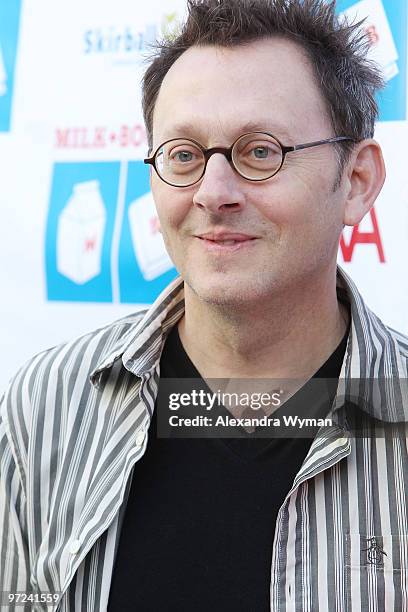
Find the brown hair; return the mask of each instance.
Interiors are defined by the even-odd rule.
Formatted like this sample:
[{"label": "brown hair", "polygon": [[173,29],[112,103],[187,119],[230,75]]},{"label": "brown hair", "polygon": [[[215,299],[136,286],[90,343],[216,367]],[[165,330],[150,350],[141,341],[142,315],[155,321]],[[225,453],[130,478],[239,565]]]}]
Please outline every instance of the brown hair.
[{"label": "brown hair", "polygon": [[[384,84],[379,68],[366,57],[370,41],[361,28],[361,22],[350,23],[336,15],[336,2],[324,0],[187,0],[188,16],[179,33],[172,38],[157,43],[154,58],[144,75],[142,90],[142,105],[149,146],[152,147],[153,133],[153,114],[159,90],[166,73],[183,52],[194,45],[210,45],[228,47],[245,44],[267,37],[280,36],[298,43],[306,52],[314,69],[317,81],[325,100],[335,135],[346,135],[357,141],[372,137],[378,112],[375,94]],[[353,145],[346,141],[337,144],[340,166],[346,161]]]}]

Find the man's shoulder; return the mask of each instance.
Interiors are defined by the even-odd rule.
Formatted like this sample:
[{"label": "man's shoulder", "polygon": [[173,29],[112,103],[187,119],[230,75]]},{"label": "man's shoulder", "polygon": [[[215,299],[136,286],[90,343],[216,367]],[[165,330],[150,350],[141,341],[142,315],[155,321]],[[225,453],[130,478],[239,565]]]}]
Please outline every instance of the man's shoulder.
[{"label": "man's shoulder", "polygon": [[400,372],[400,377],[407,379],[408,377],[408,335],[394,329],[389,326],[385,325],[385,329],[386,328],[393,343],[395,348],[395,352],[400,358],[401,365]]},{"label": "man's shoulder", "polygon": [[55,399],[54,404],[60,403],[66,394],[71,395],[91,386],[90,377],[94,369],[111,355],[113,360],[122,353],[127,344],[137,335],[137,329],[147,310],[143,309],[68,341],[42,351],[31,358],[24,364],[11,380],[3,396],[1,403],[1,417],[10,420],[21,419],[27,426],[30,420],[34,405],[44,404],[50,404],[49,400],[52,395]]},{"label": "man's shoulder", "polygon": [[396,329],[387,324],[377,315],[374,312],[367,308],[369,315],[369,319],[365,322],[370,326],[369,333],[373,345],[377,342],[381,345],[383,349],[391,348],[394,352],[398,354],[403,358],[408,359],[408,335],[399,330]]},{"label": "man's shoulder", "polygon": [[83,368],[85,361],[91,372],[94,365],[105,359],[111,353],[119,353],[135,335],[139,324],[148,310],[143,309],[69,340],[49,348],[35,355],[25,363],[16,376],[36,371],[44,366],[46,361],[49,365],[57,363],[61,366],[73,367],[73,361],[77,361],[77,366]]},{"label": "man's shoulder", "polygon": [[373,359],[377,360],[380,353],[389,356],[395,366],[395,358],[405,364],[400,374],[407,368],[408,356],[408,335],[390,326],[368,306],[354,281],[344,269],[337,265],[337,291],[339,300],[351,307],[353,329],[358,341],[358,347],[357,354],[367,363]]},{"label": "man's shoulder", "polygon": [[365,406],[364,410],[381,421],[391,423],[399,422],[408,423],[408,397],[407,393],[408,367],[408,335],[388,325],[365,305],[360,302],[357,316],[353,317],[352,341],[350,345],[349,358],[346,363],[346,377],[353,386],[354,394]]},{"label": "man's shoulder", "polygon": [[408,334],[405,334],[400,331],[393,328],[389,326],[385,325],[386,328],[395,341],[399,347],[401,351],[401,353],[408,357]]}]

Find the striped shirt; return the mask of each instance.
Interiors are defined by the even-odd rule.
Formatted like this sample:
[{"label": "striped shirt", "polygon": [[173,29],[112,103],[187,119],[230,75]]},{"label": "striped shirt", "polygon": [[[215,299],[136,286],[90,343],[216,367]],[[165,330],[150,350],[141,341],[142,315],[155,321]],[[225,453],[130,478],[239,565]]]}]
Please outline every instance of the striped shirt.
[{"label": "striped shirt", "polygon": [[[106,611],[114,562],[134,464],[143,456],[158,388],[160,357],[165,338],[184,312],[183,282],[179,278],[172,282],[148,310],[142,311],[85,336],[37,355],[15,376],[1,401],[0,417],[0,588],[12,592],[61,593],[54,610],[61,612]],[[332,412],[337,426],[320,429],[278,513],[271,558],[270,608],[272,612],[408,611],[408,457],[406,424],[408,419],[407,381],[408,338],[387,327],[368,309],[352,280],[338,267],[337,295],[350,304],[351,323],[347,346]],[[350,424],[350,406],[362,416],[363,431],[355,435]],[[50,610],[44,604],[28,605],[25,609]]]}]

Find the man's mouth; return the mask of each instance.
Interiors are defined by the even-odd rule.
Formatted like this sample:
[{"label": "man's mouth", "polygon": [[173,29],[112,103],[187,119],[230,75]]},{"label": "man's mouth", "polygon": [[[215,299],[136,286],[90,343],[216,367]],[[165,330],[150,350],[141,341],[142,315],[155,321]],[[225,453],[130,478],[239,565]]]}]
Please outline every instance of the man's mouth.
[{"label": "man's mouth", "polygon": [[238,243],[239,242],[244,242],[231,239],[226,239],[228,240],[211,240],[211,242],[215,242],[218,244],[220,244],[230,246]]},{"label": "man's mouth", "polygon": [[206,240],[217,243],[229,245],[250,240],[253,240],[257,237],[241,233],[233,233],[221,232],[219,233],[208,233],[197,235],[197,237]]},{"label": "man's mouth", "polygon": [[241,233],[223,232],[209,232],[202,234],[196,235],[196,237],[203,241],[207,247],[212,248],[210,247],[229,248],[234,247],[239,248],[247,245],[257,239],[257,237]]},{"label": "man's mouth", "polygon": [[198,237],[202,239],[200,240],[205,240],[208,242],[212,242],[215,244],[222,244],[226,246],[231,246],[235,244],[240,244],[243,242],[247,242],[250,240],[255,240],[255,238],[246,238],[243,240],[212,240],[209,238],[201,238],[201,236]]}]

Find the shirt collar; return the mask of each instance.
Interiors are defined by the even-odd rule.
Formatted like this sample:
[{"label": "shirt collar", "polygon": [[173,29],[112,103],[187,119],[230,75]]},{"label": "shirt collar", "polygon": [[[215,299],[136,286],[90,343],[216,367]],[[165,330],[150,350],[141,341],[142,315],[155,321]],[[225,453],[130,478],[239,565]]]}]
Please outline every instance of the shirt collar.
[{"label": "shirt collar", "polygon": [[184,283],[181,277],[176,277],[163,291],[146,311],[142,311],[139,319],[103,358],[91,373],[90,378],[91,382],[97,386],[105,371],[111,368],[114,362],[120,357],[125,368],[137,376],[142,377],[154,368],[159,361],[164,341],[170,330],[184,314]]},{"label": "shirt collar", "polygon": [[[408,369],[408,357],[407,338],[387,327],[366,305],[354,282],[343,269],[337,266],[337,294],[339,299],[350,306],[351,322],[345,355],[343,361],[334,409],[344,405],[345,399],[355,404],[375,418],[389,422],[408,421],[408,393],[407,389]],[[158,365],[165,340],[170,330],[184,314],[184,282],[178,277],[171,282],[150,307],[98,365],[91,374],[92,383],[97,385],[105,370],[109,369],[116,360],[121,358],[125,368],[140,378],[146,376]]]}]

